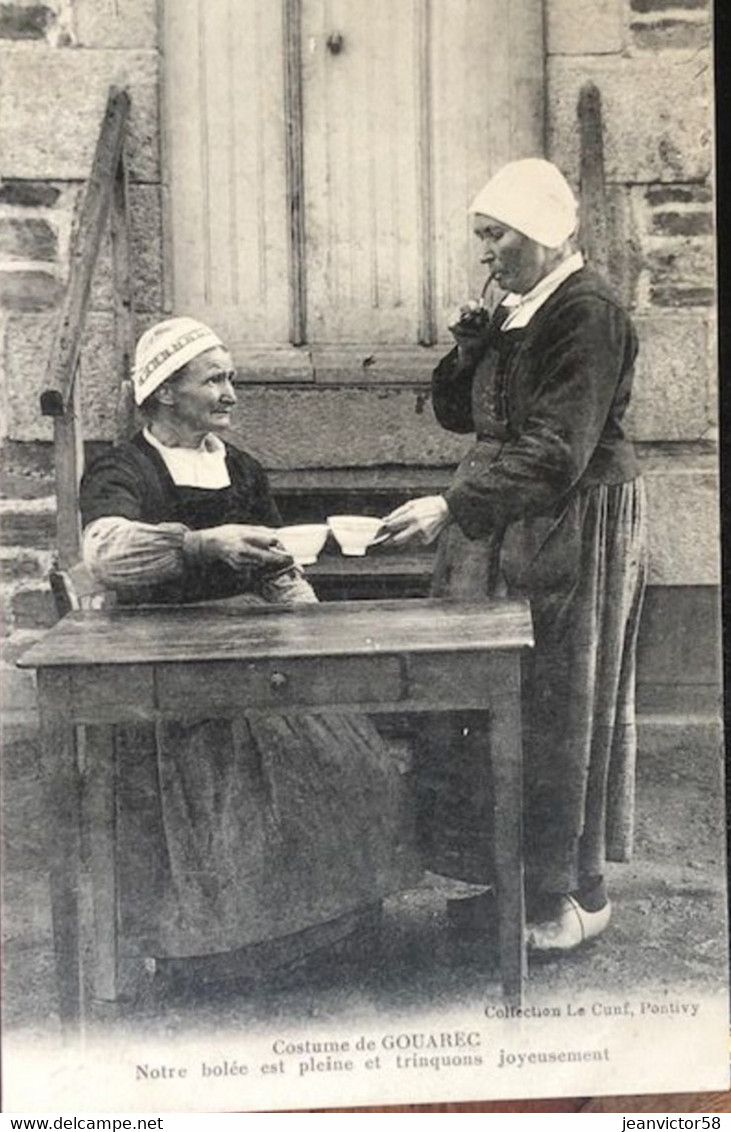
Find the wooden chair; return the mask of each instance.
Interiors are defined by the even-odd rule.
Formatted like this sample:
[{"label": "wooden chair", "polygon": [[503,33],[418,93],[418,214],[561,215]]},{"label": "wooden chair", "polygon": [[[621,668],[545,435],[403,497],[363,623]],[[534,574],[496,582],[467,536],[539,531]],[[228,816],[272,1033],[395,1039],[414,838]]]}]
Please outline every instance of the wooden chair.
[{"label": "wooden chair", "polygon": [[[116,604],[116,596],[95,580],[81,558],[65,566],[61,566],[60,555],[58,552],[49,574],[49,582],[57,615],[60,619],[70,612],[82,609],[94,609],[109,608]],[[137,430],[137,414],[134,402],[132,382],[125,378],[120,384],[116,421],[116,441],[127,439]],[[77,526],[79,520],[77,503]]]},{"label": "wooden chair", "polygon": [[[125,153],[125,141],[131,101],[126,91],[111,87],[72,244],[70,276],[47,369],[45,384],[41,397],[41,412],[54,420],[54,456],[57,503],[57,566],[50,580],[60,614],[87,598],[83,576],[77,568],[81,558],[81,537],[79,511],[79,486],[84,459],[81,423],[80,354],[92,279],[107,222],[111,228],[114,311],[113,359],[119,387],[123,392],[122,405],[129,401],[123,385],[129,379],[134,343],[134,323],[129,234],[128,177]],[[74,594],[76,584],[81,585],[81,592]],[[118,428],[127,428],[118,418]]]},{"label": "wooden chair", "polygon": [[108,608],[113,602],[113,596],[95,581],[82,561],[67,570],[63,570],[59,567],[52,568],[49,574],[49,581],[57,614],[60,620],[70,612],[85,609],[97,609]]}]

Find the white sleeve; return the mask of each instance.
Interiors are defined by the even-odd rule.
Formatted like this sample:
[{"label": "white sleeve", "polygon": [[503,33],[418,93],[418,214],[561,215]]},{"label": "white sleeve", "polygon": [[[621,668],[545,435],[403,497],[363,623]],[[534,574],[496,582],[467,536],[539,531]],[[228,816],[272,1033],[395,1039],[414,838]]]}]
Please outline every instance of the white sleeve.
[{"label": "white sleeve", "polygon": [[116,516],[98,518],[85,529],[83,540],[83,559],[94,579],[101,584],[113,588],[148,584],[179,578],[183,573],[187,554],[186,537],[191,533],[183,524],[175,523],[148,524]]},{"label": "white sleeve", "polygon": [[[190,531],[184,524],[176,523],[149,524],[116,516],[98,518],[85,529],[83,543],[83,560],[95,581],[111,589],[139,586],[177,579],[183,575],[186,564],[201,556],[200,532]],[[258,590],[267,602],[289,604],[317,603],[318,599],[300,568],[295,566],[270,577],[261,579]]]}]

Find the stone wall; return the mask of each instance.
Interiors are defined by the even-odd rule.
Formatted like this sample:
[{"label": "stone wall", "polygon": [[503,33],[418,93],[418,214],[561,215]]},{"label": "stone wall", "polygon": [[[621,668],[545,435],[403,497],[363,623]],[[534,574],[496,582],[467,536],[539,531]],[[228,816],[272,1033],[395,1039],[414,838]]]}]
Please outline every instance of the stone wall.
[{"label": "stone wall", "polygon": [[[635,313],[642,346],[631,422],[648,477],[652,520],[653,583],[670,587],[708,586],[718,582],[714,296],[710,12],[707,0],[547,0],[547,153],[575,180],[578,173],[576,106],[580,86],[590,78],[599,88],[603,102],[613,281]],[[4,176],[0,186],[0,375],[4,496],[0,508],[4,534],[0,562],[4,633],[14,633],[4,661],[12,664],[16,642],[54,618],[44,579],[55,540],[49,423],[38,416],[38,399],[59,301],[67,280],[71,230],[89,167],[110,83],[128,86],[133,105],[129,145],[136,310],[139,330],[165,308],[160,100],[161,61],[158,0],[128,0],[113,5],[94,0],[20,0],[0,4],[0,132]],[[355,440],[366,464],[380,458],[383,436],[404,460],[445,466],[455,457],[454,443],[437,430],[418,388],[382,386],[365,398],[356,388],[289,390],[253,380],[242,395],[251,436],[263,436],[275,416],[277,436],[287,441],[284,461],[311,463],[307,421],[321,415],[325,397],[346,438],[355,400],[364,400]],[[108,349],[111,326],[110,257],[106,246],[92,288],[91,311],[81,359],[89,433],[96,439],[112,436],[115,401]],[[280,446],[267,451],[271,465],[280,465]]]},{"label": "stone wall", "polygon": [[707,0],[547,0],[548,153],[575,181],[578,177],[577,98],[583,84],[591,80],[600,90],[604,124],[604,144],[612,251],[609,267],[613,282],[634,313],[641,345],[630,423],[642,457],[649,495],[652,591],[647,602],[640,645],[638,694],[641,710],[651,713],[718,711],[720,672],[718,585],[719,577],[719,516],[716,442],[717,416],[712,104],[713,72],[711,7]]},{"label": "stone wall", "polygon": [[[129,0],[111,5],[95,0],[18,0],[0,4],[0,134],[3,159],[0,187],[0,367],[3,497],[0,507],[2,534],[0,559],[3,631],[16,634],[52,623],[54,615],[45,581],[55,536],[50,422],[39,416],[39,398],[60,302],[68,278],[70,238],[91,162],[110,85],[126,86],[133,97],[128,143],[135,307],[141,324],[160,314],[163,306],[161,172],[159,109],[160,65],[157,0]],[[93,435],[112,435],[115,405],[108,347],[112,326],[111,259],[107,237],[93,281],[88,324],[81,359],[85,404],[100,423]],[[5,652],[6,664],[14,658],[13,644]]]},{"label": "stone wall", "polygon": [[609,201],[609,226],[613,247],[610,268],[614,284],[635,313],[641,346],[630,426],[645,462],[651,501],[652,579],[657,584],[697,585],[718,583],[718,512],[715,449],[717,415],[714,240],[712,98],[713,76],[711,6],[703,0],[549,0],[547,10],[548,154],[574,179],[578,178],[577,96],[584,82],[593,81],[600,91],[603,111],[605,160]]}]

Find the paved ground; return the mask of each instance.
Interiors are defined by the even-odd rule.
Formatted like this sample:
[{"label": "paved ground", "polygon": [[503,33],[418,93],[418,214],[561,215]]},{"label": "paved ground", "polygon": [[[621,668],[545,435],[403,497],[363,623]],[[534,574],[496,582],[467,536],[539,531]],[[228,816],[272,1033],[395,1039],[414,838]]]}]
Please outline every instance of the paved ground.
[{"label": "paved ground", "polygon": [[[568,958],[531,968],[532,996],[596,993],[710,991],[726,977],[725,852],[718,753],[708,735],[699,745],[696,731],[680,728],[646,733],[638,786],[639,809],[635,859],[631,865],[614,867],[610,877],[615,913],[607,936]],[[155,981],[140,1001],[126,1005],[117,1019],[104,1025],[151,1035],[197,1033],[315,1019],[323,1023],[355,1016],[378,1019],[429,1003],[435,1010],[499,998],[494,948],[447,918],[444,881],[426,876],[421,886],[386,903],[379,936],[370,936],[362,947],[347,946],[269,980],[205,984],[197,977]],[[52,964],[45,838],[36,752],[27,744],[8,742],[6,746],[3,786],[4,882],[3,896],[4,958],[3,1012],[6,1031],[44,1036],[58,1031]]]}]

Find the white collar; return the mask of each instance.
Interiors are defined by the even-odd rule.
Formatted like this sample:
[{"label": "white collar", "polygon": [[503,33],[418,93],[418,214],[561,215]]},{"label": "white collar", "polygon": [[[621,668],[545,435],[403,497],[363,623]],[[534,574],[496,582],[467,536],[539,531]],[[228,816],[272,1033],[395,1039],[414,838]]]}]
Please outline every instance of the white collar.
[{"label": "white collar", "polygon": [[197,448],[188,448],[177,445],[169,446],[162,444],[147,427],[143,429],[143,436],[148,443],[159,452],[176,486],[188,486],[217,489],[229,486],[231,481],[225,461],[226,451],[224,442],[213,433],[205,434]]},{"label": "white collar", "polygon": [[[202,439],[196,448],[184,448],[185,451],[198,453],[203,452],[225,452],[225,444],[215,433],[209,432]],[[163,454],[183,449],[182,445],[165,445],[154,436],[149,428],[145,427],[142,434],[149,443]]]},{"label": "white collar", "polygon": [[581,269],[584,265],[582,252],[576,252],[563,261],[525,294],[509,293],[502,301],[501,306],[508,309],[509,313],[499,329],[503,330],[526,327],[538,310],[568,277]]}]

